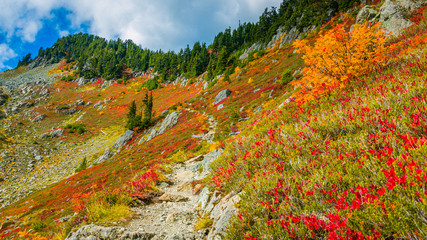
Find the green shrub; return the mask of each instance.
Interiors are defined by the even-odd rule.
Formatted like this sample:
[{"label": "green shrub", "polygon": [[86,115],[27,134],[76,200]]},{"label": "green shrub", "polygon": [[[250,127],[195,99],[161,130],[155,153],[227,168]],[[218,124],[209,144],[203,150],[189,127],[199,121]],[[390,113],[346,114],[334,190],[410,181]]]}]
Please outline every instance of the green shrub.
[{"label": "green shrub", "polygon": [[214,86],[218,81],[218,79],[216,79],[212,81],[208,84],[208,88],[210,88]]},{"label": "green shrub", "polygon": [[211,226],[212,226],[213,222],[214,221],[210,219],[208,214],[205,214],[205,215],[201,217],[197,223],[195,224],[194,229],[195,231],[199,231],[199,230],[207,228]]},{"label": "green shrub", "polygon": [[61,79],[61,81],[69,82],[75,80],[76,78],[76,76],[69,75],[71,76],[63,76]]},{"label": "green shrub", "polygon": [[161,87],[160,83],[158,81],[160,78],[157,76],[153,78],[148,80],[144,83],[143,82],[142,87],[144,87],[148,89],[148,91],[152,91],[153,90]]},{"label": "green shrub", "polygon": [[287,84],[293,80],[292,71],[290,69],[286,69],[282,74],[281,79],[281,83],[282,85],[286,85]]},{"label": "green shrub", "polygon": [[68,132],[71,133],[77,132],[78,134],[82,134],[86,132],[87,130],[84,124],[68,124],[63,128],[68,129]]},{"label": "green shrub", "polygon": [[33,222],[31,225],[33,230],[35,231],[39,231],[43,229],[47,226],[44,222],[40,221],[35,221],[37,222]]},{"label": "green shrub", "polygon": [[84,157],[78,168],[75,170],[76,173],[81,171],[87,169],[87,161],[86,157]]}]

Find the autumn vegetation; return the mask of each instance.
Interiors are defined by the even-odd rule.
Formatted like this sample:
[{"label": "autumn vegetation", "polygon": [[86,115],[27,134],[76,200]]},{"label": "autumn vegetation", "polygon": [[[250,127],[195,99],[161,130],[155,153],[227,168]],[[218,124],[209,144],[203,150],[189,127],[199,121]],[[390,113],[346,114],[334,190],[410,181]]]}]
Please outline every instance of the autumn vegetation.
[{"label": "autumn vegetation", "polygon": [[[103,152],[92,152],[74,164],[75,175],[38,192],[0,211],[0,221],[6,216],[18,216],[23,226],[5,233],[0,230],[0,238],[43,239],[62,239],[72,230],[89,223],[105,224],[124,221],[132,216],[130,204],[159,192],[158,185],[175,164],[219,148],[225,148],[224,154],[212,167],[212,174],[201,183],[223,194],[239,193],[243,199],[237,206],[239,211],[229,224],[226,239],[427,239],[426,217],[427,149],[427,80],[427,30],[426,7],[411,14],[414,25],[395,37],[389,37],[379,24],[354,25],[354,14],[342,14],[327,21],[325,6],[343,10],[350,9],[355,1],[342,1],[336,7],[332,1],[284,1],[279,10],[266,10],[257,24],[244,24],[231,33],[231,29],[219,34],[211,46],[197,44],[176,54],[138,49],[129,42],[130,50],[120,40],[108,42],[95,36],[79,35],[59,40],[55,48],[42,50],[40,55],[56,62],[65,57],[54,72],[62,74],[52,89],[51,101],[37,110],[47,115],[46,122],[51,123],[70,119],[66,116],[56,114],[55,109],[81,99],[95,103],[107,102],[102,109],[80,106],[86,113],[81,120],[66,126],[65,136],[61,140],[70,142],[87,142],[95,138],[102,139],[103,144],[111,144],[127,129],[136,130],[136,134],[118,154],[104,163],[93,164]],[[277,21],[284,19],[287,30],[295,27],[303,30],[310,21],[317,21],[319,27],[291,45],[255,52],[240,63],[233,55],[252,44],[262,32],[263,41],[269,41],[272,29],[277,30]],[[145,130],[161,119],[158,115],[166,109],[180,112],[178,124],[147,143],[137,144]],[[207,114],[212,115],[218,122],[213,144],[192,137],[208,132]],[[226,88],[233,93],[218,105],[212,104],[217,93]],[[96,82],[81,86],[71,80],[81,76],[96,77]],[[313,15],[307,15],[297,24],[291,22],[302,16],[293,9],[311,7]],[[201,215],[195,229],[202,229],[213,224],[208,215]],[[181,86],[169,81],[182,74],[190,78],[189,85]],[[72,42],[76,48],[66,55],[58,50],[66,48],[66,41]],[[101,90],[102,83],[111,77],[119,80],[109,87]],[[93,68],[84,70],[77,57],[91,62]],[[108,59],[110,53],[116,56],[109,70],[102,59]],[[128,57],[135,53],[142,62],[125,62]],[[93,47],[87,53],[96,56],[90,60],[83,52],[86,44]],[[63,224],[56,221],[67,215],[74,215],[69,222]],[[209,82],[207,90],[202,85],[217,74],[224,74]],[[49,131],[49,127],[35,126],[40,132]],[[132,72],[143,71],[142,76],[134,77]],[[199,75],[206,71],[209,77],[204,79]],[[199,58],[204,59],[203,64],[197,64]],[[78,46],[78,39],[85,44]],[[110,49],[108,54],[102,48]]]}]

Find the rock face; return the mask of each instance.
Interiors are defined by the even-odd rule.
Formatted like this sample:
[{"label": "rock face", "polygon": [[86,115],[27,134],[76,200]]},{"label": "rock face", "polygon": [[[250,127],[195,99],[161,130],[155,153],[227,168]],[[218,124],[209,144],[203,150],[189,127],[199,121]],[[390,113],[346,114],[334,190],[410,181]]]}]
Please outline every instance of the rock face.
[{"label": "rock face", "polygon": [[91,224],[92,225],[88,225],[81,227],[77,232],[72,232],[67,236],[66,240],[134,240],[132,239],[148,240],[152,239],[155,235],[150,233],[141,233],[131,232],[124,228],[117,227],[111,228],[103,227]]},{"label": "rock face", "polygon": [[76,81],[78,85],[86,85],[84,84],[88,83],[88,80],[83,78],[78,78]]},{"label": "rock face", "polygon": [[67,109],[62,112],[64,115],[72,115],[78,111],[79,110],[75,107]]},{"label": "rock face", "polygon": [[173,112],[169,114],[168,114],[164,120],[163,121],[157,133],[157,135],[163,134],[166,130],[176,125],[178,121],[180,114],[177,112]]},{"label": "rock face", "polygon": [[226,89],[218,93],[216,97],[215,98],[214,105],[216,105],[225,99],[229,96],[230,96],[232,92],[230,91],[232,90]]},{"label": "rock face", "polygon": [[357,24],[362,24],[367,21],[369,21],[373,19],[378,15],[378,11],[374,6],[368,5],[367,5],[360,10],[357,16],[356,21]]},{"label": "rock face", "polygon": [[408,18],[411,12],[421,7],[425,0],[386,0],[383,4],[379,10],[378,10],[371,6],[366,6],[361,9],[357,17],[356,23],[361,24],[366,21],[375,22],[379,21],[382,22],[382,27],[388,29],[394,36],[398,35],[401,30],[410,26],[412,23]]},{"label": "rock face", "polygon": [[210,215],[214,222],[210,232],[208,236],[207,240],[221,239],[224,235],[230,222],[231,217],[237,213],[237,209],[235,206],[241,199],[239,195],[228,195],[221,200],[215,207],[212,211]]},{"label": "rock face", "polygon": [[46,115],[44,114],[39,114],[41,115],[38,115],[34,118],[30,120],[33,122],[39,122],[45,119],[46,117]]},{"label": "rock face", "polygon": [[113,156],[113,152],[110,152],[112,151],[108,148],[107,148],[102,156],[98,158],[96,162],[99,163],[101,163],[107,160]]},{"label": "rock face", "polygon": [[120,150],[129,140],[131,140],[134,134],[134,131],[127,129],[125,133],[122,135],[121,135],[119,139],[114,143],[113,148]]},{"label": "rock face", "polygon": [[382,6],[380,10],[380,14],[379,21],[383,22],[382,26],[392,32],[393,35],[396,35],[403,29],[410,26],[413,23],[405,16],[409,16],[410,12],[411,12],[421,7],[421,5],[424,0],[400,0],[398,1],[386,0]]},{"label": "rock face", "polygon": [[252,52],[260,50],[262,47],[263,46],[259,43],[254,43],[252,46],[245,50],[245,52],[241,55],[239,59],[242,60],[246,59],[249,55]]},{"label": "rock face", "polygon": [[222,149],[217,149],[211,152],[210,152],[203,156],[203,158],[197,158],[201,160],[199,161],[193,162],[189,162],[189,167],[188,165],[189,170],[193,171],[197,171],[201,173],[196,177],[195,176],[195,180],[200,180],[206,177],[209,173],[211,169],[210,164],[211,166],[211,163],[217,160],[222,154],[224,150]]},{"label": "rock face", "polygon": [[179,119],[180,115],[178,112],[172,112],[168,114],[161,124],[159,128],[158,125],[157,125],[149,131],[149,133],[140,140],[139,144],[149,141],[157,136],[162,134],[167,130],[176,125]]},{"label": "rock face", "polygon": [[40,139],[52,138],[56,138],[62,136],[64,132],[64,129],[60,128],[59,129],[48,131],[50,132],[44,133],[41,135],[40,134]]}]

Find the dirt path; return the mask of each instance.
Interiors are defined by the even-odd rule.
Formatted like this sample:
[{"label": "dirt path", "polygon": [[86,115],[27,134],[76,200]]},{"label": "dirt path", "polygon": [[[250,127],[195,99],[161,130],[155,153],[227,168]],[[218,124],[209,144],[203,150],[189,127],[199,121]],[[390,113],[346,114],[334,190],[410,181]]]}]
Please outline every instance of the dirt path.
[{"label": "dirt path", "polygon": [[137,213],[138,217],[131,221],[124,227],[131,231],[138,232],[154,233],[156,235],[153,239],[204,239],[203,233],[194,231],[194,226],[198,218],[196,209],[198,208],[199,195],[193,194],[192,182],[196,178],[198,173],[192,170],[197,161],[191,160],[183,164],[178,165],[173,169],[173,173],[167,176],[171,181],[171,185],[164,185],[161,189],[165,193],[157,199],[154,199],[155,203],[132,209]]}]

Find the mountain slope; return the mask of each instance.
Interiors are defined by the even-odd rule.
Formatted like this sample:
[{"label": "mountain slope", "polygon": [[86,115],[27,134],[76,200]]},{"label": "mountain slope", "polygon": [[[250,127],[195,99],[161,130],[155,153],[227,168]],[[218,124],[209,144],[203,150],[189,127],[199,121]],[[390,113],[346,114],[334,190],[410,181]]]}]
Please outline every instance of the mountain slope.
[{"label": "mountain slope", "polygon": [[[70,232],[87,236],[110,232],[112,240],[115,231],[141,238],[163,239],[167,237],[198,239],[208,238],[245,239],[318,238],[407,238],[418,239],[426,237],[425,221],[426,147],[426,40],[426,14],[424,8],[412,14],[415,24],[398,37],[389,40],[389,45],[398,46],[385,66],[362,77],[352,79],[345,87],[309,101],[297,93],[302,89],[296,84],[303,74],[303,61],[290,45],[281,46],[282,37],[274,48],[256,52],[241,66],[228,65],[224,74],[211,80],[205,74],[191,78],[179,77],[173,81],[163,81],[157,77],[156,67],[140,72],[125,67],[123,72],[128,78],[108,80],[100,78],[84,79],[73,71],[83,62],[63,61],[48,68],[38,67],[28,72],[23,68],[3,73],[1,82],[9,96],[2,107],[9,116],[3,120],[6,136],[13,136],[14,140],[6,139],[2,149],[1,198],[5,199],[0,210],[0,236],[7,240],[19,236],[42,240],[42,237],[62,239]],[[130,103],[136,101],[139,113],[146,93],[153,83],[158,87],[153,88],[154,116],[150,128],[144,131],[129,131],[124,128]],[[353,8],[350,13],[337,16],[316,31],[304,34],[307,40],[314,42],[340,24],[354,24],[358,8]],[[90,225],[77,231],[80,227],[93,222],[106,228]],[[125,230],[113,226],[125,226]]]}]

